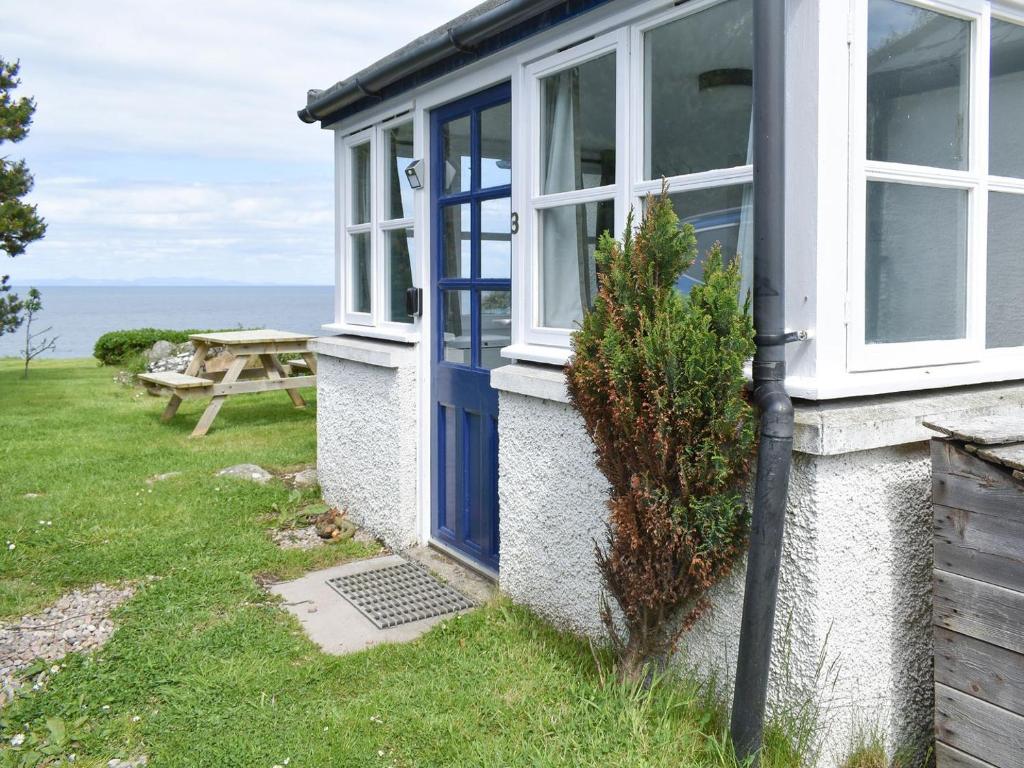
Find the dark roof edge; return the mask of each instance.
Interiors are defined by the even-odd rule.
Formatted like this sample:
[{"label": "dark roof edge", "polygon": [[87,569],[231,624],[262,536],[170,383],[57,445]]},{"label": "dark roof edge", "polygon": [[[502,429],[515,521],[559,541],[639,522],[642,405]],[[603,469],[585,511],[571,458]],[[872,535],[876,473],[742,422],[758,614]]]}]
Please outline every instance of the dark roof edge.
[{"label": "dark roof edge", "polygon": [[568,5],[582,6],[573,13],[559,14],[563,20],[601,4],[607,0],[578,3],[565,0],[506,0],[498,4],[484,3],[446,25],[424,35],[384,58],[326,90],[308,91],[306,107],[298,111],[299,118],[306,123],[321,121],[325,125],[338,119],[342,110],[352,114],[360,109],[347,109],[363,99],[371,100],[385,96],[380,92],[401,81],[454,56],[461,61],[448,72],[472,61],[465,55],[474,53],[473,49],[492,38],[559,6]]}]

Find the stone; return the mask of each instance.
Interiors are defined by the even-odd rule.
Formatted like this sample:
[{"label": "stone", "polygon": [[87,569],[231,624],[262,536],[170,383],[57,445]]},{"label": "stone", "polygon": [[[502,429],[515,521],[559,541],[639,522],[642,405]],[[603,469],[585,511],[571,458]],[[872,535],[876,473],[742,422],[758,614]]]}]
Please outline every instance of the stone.
[{"label": "stone", "polygon": [[259,484],[264,484],[273,479],[273,475],[268,471],[257,465],[249,463],[247,464],[240,464],[223,469],[217,472],[217,476],[238,478],[255,482]]},{"label": "stone", "polygon": [[158,340],[146,353],[147,359],[151,362],[156,362],[175,355],[176,353],[176,346],[171,342],[164,340]]},{"label": "stone", "polygon": [[157,474],[147,479],[146,484],[151,486],[157,483],[177,477],[183,474],[179,471],[172,471],[169,472]]},{"label": "stone", "polygon": [[318,483],[317,471],[315,467],[309,467],[298,472],[291,476],[291,484],[296,488],[308,488],[315,487]]}]

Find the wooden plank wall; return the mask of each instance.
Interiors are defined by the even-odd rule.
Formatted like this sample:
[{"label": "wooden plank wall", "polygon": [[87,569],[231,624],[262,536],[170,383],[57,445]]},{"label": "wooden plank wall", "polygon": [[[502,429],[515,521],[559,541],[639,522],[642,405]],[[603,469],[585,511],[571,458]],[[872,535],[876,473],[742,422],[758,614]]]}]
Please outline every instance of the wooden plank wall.
[{"label": "wooden plank wall", "polygon": [[1004,467],[993,465],[964,450],[960,442],[936,438],[932,442],[935,565],[934,580],[935,683],[937,768],[1024,768],[1024,483]]}]

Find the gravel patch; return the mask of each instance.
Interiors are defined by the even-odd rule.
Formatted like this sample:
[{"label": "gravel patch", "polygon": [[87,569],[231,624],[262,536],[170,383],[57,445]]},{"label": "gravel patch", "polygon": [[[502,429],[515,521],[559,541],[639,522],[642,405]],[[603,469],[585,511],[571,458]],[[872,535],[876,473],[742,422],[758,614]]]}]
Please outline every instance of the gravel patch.
[{"label": "gravel patch", "polygon": [[[16,674],[41,659],[47,662],[57,661],[69,653],[92,650],[105,643],[113,633],[114,625],[109,616],[112,610],[134,595],[135,586],[113,587],[97,584],[89,588],[69,593],[38,614],[28,615],[0,625],[0,707],[10,701],[20,686]],[[60,668],[54,665],[48,672],[55,674]],[[44,681],[37,679],[36,686]]]},{"label": "gravel patch", "polygon": [[307,550],[317,548],[324,545],[328,542],[319,536],[315,525],[310,525],[305,527],[271,531],[271,539],[282,549],[294,549]]}]

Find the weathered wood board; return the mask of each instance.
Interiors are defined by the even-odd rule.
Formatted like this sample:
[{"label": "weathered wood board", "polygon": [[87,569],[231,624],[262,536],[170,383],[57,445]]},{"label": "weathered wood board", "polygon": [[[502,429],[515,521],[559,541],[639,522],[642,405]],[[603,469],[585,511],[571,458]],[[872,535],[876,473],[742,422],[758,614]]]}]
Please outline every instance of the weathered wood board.
[{"label": "weathered wood board", "polygon": [[997,445],[1024,442],[1024,408],[1010,414],[1002,413],[998,415],[982,416],[931,417],[922,421],[922,425],[963,442],[984,445]]},{"label": "weathered wood board", "polygon": [[[989,419],[925,424],[955,437],[932,440],[934,535],[933,617],[936,719],[935,723],[937,768],[1024,768],[1024,484],[1013,464],[1018,446],[1009,444],[1024,440],[1024,420]],[[955,438],[972,440],[973,444],[963,444]]]},{"label": "weathered wood board", "polygon": [[1024,470],[1024,443],[1016,443],[1014,444],[991,447],[978,448],[976,453],[980,457],[986,460],[1019,470]]}]

